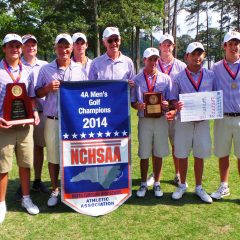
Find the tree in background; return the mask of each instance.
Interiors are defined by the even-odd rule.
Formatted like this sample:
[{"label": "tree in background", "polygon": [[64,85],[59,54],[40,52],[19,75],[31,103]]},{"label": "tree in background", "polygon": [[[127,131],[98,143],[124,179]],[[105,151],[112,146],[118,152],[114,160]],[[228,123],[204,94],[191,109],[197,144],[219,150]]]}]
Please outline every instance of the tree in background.
[{"label": "tree in background", "polygon": [[[218,59],[221,55],[222,37],[229,28],[239,30],[240,7],[239,0],[218,0],[214,1],[206,0],[70,0],[27,0],[23,1],[17,0],[0,0],[0,34],[1,40],[8,32],[15,32],[21,35],[28,33],[32,33],[38,38],[39,44],[39,54],[47,60],[51,60],[54,55],[53,48],[55,36],[61,32],[67,32],[71,34],[78,31],[83,32],[87,35],[89,43],[88,53],[92,57],[96,57],[105,50],[100,43],[103,30],[108,26],[117,26],[120,30],[123,39],[122,50],[125,54],[131,56],[134,60],[137,72],[138,72],[140,65],[142,46],[152,46],[155,44],[152,37],[152,30],[157,27],[159,31],[167,32],[173,35],[178,47],[178,58],[182,58],[182,46],[186,43],[181,43],[187,36],[182,36],[177,39],[177,17],[180,10],[185,9],[190,13],[187,23],[197,30],[196,40],[201,38],[210,54],[213,46],[218,51],[213,59]],[[208,11],[210,9],[217,12],[221,15],[220,26],[220,30],[216,32],[214,44],[218,41],[218,47],[212,45],[212,29],[208,28],[211,21]],[[206,21],[199,25],[199,14],[204,12]],[[212,54],[210,60],[212,59]]]}]

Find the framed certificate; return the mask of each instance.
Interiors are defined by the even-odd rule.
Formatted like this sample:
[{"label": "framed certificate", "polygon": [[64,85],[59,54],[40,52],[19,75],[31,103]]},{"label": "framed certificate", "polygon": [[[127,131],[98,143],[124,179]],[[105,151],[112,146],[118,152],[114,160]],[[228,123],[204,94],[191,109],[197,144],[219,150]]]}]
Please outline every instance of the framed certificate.
[{"label": "framed certificate", "polygon": [[144,102],[145,104],[144,117],[148,117],[153,118],[161,117],[162,115],[162,109],[161,105],[162,101],[162,93],[160,92],[145,92],[143,95]]}]

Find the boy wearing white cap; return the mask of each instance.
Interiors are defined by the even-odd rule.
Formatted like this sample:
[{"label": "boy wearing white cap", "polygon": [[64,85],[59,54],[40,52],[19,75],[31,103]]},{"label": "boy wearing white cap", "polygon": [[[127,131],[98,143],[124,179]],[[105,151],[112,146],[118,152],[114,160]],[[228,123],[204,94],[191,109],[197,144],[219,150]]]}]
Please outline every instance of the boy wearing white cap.
[{"label": "boy wearing white cap", "polygon": [[240,175],[240,72],[239,74],[240,66],[240,33],[235,31],[230,31],[225,35],[224,40],[223,46],[225,53],[225,58],[219,62],[215,63],[212,69],[214,71],[216,78],[216,88],[223,91],[223,107],[224,117],[223,119],[215,120],[214,129],[214,151],[215,155],[219,158],[219,165],[220,179],[221,183],[219,187],[216,192],[212,193],[211,197],[215,199],[220,199],[231,194],[228,186],[229,168],[229,156],[231,149],[232,141],[234,145],[234,153],[238,160],[238,171]]},{"label": "boy wearing white cap", "polygon": [[82,65],[86,75],[88,78],[90,67],[92,62],[93,61],[86,56],[86,51],[88,47],[87,39],[85,34],[78,32],[79,33],[74,33],[72,37],[73,43],[73,55],[72,60],[76,62],[76,63],[80,63]]},{"label": "boy wearing white cap", "polygon": [[138,124],[138,133],[139,149],[138,154],[140,158],[141,181],[141,185],[137,193],[137,197],[144,197],[147,190],[147,178],[149,158],[153,153],[154,157],[153,165],[154,173],[154,186],[153,188],[155,197],[162,197],[163,193],[160,186],[160,175],[162,167],[162,157],[169,155],[168,136],[168,125],[166,117],[170,119],[167,113],[165,118],[163,115],[157,118],[144,117],[144,110],[146,107],[143,97],[144,93],[149,92],[161,92],[163,97],[162,106],[163,109],[168,107],[168,102],[171,85],[171,81],[170,77],[162,73],[157,70],[157,62],[159,58],[159,51],[155,48],[148,48],[144,51],[143,58],[145,67],[143,71],[134,77],[134,86],[131,93],[131,101],[132,107],[138,110],[139,121]]},{"label": "boy wearing white cap", "polygon": [[73,49],[73,44],[71,36],[67,34],[59,34],[55,40],[55,51],[57,58],[50,63],[43,66],[40,70],[38,76],[37,83],[35,88],[37,96],[41,98],[46,97],[44,106],[43,107],[43,114],[47,117],[45,125],[44,134],[46,143],[48,164],[52,187],[52,192],[50,197],[48,201],[48,206],[51,207],[55,206],[58,202],[59,194],[58,182],[59,168],[60,159],[59,152],[59,137],[58,114],[58,110],[57,106],[58,98],[57,92],[59,89],[61,81],[76,81],[85,80],[86,78],[81,66],[70,59],[71,54]]},{"label": "boy wearing white cap", "polygon": [[[44,126],[46,118],[43,115],[43,109],[44,99],[36,98],[36,106],[39,114],[40,122],[37,126],[34,126],[34,131],[33,135],[34,139],[34,171],[35,179],[31,188],[35,191],[39,191],[45,193],[49,193],[49,190],[41,180],[41,176],[44,157],[44,149],[45,145],[44,134],[43,135],[44,130]],[[23,55],[21,59],[22,63],[26,66],[26,68],[30,75],[30,77],[34,83],[34,87],[36,84],[38,73],[41,67],[48,62],[40,60],[36,57],[37,53],[37,41],[36,37],[30,34],[22,36],[23,47],[22,51]],[[20,186],[15,195],[15,199],[18,200],[22,198],[21,188]]]},{"label": "boy wearing white cap", "polygon": [[[23,196],[21,200],[22,207],[26,208],[29,214],[38,214],[39,210],[37,206],[33,204],[29,195],[30,175],[30,169],[33,163],[33,125],[23,125],[7,126],[6,122],[3,118],[4,104],[4,99],[7,95],[7,87],[18,83],[24,83],[29,97],[34,97],[34,88],[33,83],[29,79],[29,74],[25,66],[21,64],[20,58],[22,51],[22,40],[20,36],[16,34],[7,34],[3,40],[3,50],[5,57],[0,63],[0,137],[0,210],[0,224],[4,221],[7,210],[5,201],[8,181],[8,172],[12,169],[13,153],[15,153],[18,166],[19,166],[19,173],[22,189]],[[31,100],[34,113],[34,123],[39,124],[39,119],[37,111],[35,111],[35,105],[34,100]],[[24,89],[20,88],[21,91],[25,91]]]},{"label": "boy wearing white cap", "polygon": [[[172,198],[176,200],[181,199],[187,188],[186,182],[186,178],[188,166],[188,157],[192,149],[193,150],[194,162],[195,184],[196,182],[195,192],[198,197],[203,201],[207,203],[212,203],[212,198],[206,193],[202,187],[202,180],[204,165],[204,158],[211,156],[211,143],[209,121],[181,122],[179,118],[176,120],[174,144],[175,148],[175,155],[179,160],[180,183],[176,190],[172,195]],[[183,106],[183,102],[179,101],[179,94],[212,91],[214,86],[215,77],[213,72],[201,67],[205,56],[205,51],[203,45],[198,42],[190,43],[187,48],[185,57],[187,62],[187,68],[179,73],[174,80],[170,98],[171,102],[177,110],[181,110]]]},{"label": "boy wearing white cap", "polygon": [[134,85],[132,79],[134,75],[134,66],[132,60],[128,57],[122,54],[119,49],[121,44],[121,37],[118,28],[114,27],[107,27],[103,33],[103,43],[106,49],[106,53],[94,59],[90,68],[89,77],[90,80],[122,80],[120,79],[128,80],[130,86]]},{"label": "boy wearing white cap", "polygon": [[[167,33],[163,35],[162,35],[159,41],[159,45],[160,57],[157,66],[158,70],[170,76],[171,80],[172,81],[177,74],[186,68],[186,64],[178,59],[174,58],[173,54],[174,46],[175,48],[174,40],[173,36]],[[169,126],[169,139],[172,146],[172,155],[175,169],[175,173],[174,184],[178,184],[180,179],[179,174],[179,163],[178,159],[174,156],[174,142],[175,124],[175,120],[168,122]],[[150,175],[147,182],[148,186],[152,185],[154,181],[153,175]]]}]

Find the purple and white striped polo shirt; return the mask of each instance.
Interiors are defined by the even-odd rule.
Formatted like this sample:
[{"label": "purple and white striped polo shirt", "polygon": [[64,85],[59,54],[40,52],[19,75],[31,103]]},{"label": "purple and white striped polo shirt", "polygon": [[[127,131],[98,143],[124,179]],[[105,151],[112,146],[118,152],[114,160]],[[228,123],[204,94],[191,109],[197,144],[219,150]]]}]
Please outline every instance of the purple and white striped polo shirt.
[{"label": "purple and white striped polo shirt", "polygon": [[[22,62],[26,67],[30,75],[31,76],[29,76],[34,83],[34,86],[36,86],[38,74],[40,69],[42,66],[47,64],[49,62],[41,60],[40,60],[36,58],[36,60],[34,64],[32,65],[27,62],[24,58],[23,56],[21,59]],[[36,102],[37,108],[39,111],[43,111],[43,106],[45,99],[46,98],[36,98]]]},{"label": "purple and white striped polo shirt", "polygon": [[[35,89],[36,90],[37,90],[47,85],[53,81],[53,80],[68,81],[78,81],[87,80],[85,75],[82,69],[82,66],[73,61],[72,60],[70,65],[66,70],[59,68],[56,62],[56,60],[55,60],[50,63],[43,66],[41,68],[38,75],[37,82]],[[58,96],[57,92],[49,92],[46,97],[45,99],[45,103],[43,107],[43,112],[45,116],[52,116],[57,117],[58,115],[58,106],[57,108],[58,100]]]},{"label": "purple and white striped polo shirt", "polygon": [[134,66],[132,60],[128,57],[124,55],[121,53],[118,59],[117,59],[113,61],[106,53],[94,59],[91,65],[89,75],[89,80],[122,80],[120,79],[128,80],[133,78],[134,76]]},{"label": "purple and white striped polo shirt", "polygon": [[[131,92],[131,102],[138,102],[142,103],[143,101],[143,93],[145,92],[149,92],[148,88],[143,71],[133,78],[135,85]],[[171,79],[170,78],[167,74],[163,74],[163,73],[158,71],[157,74],[154,90],[152,91],[157,92],[162,92],[164,101],[165,100],[168,100],[170,96],[171,83]],[[138,116],[140,117],[144,117],[144,112],[143,110],[139,110],[138,112]],[[154,78],[149,75],[148,76],[150,82],[150,86],[152,83],[153,79]]]},{"label": "purple and white striped polo shirt", "polygon": [[[235,79],[236,80],[233,80],[225,68],[223,64],[223,60],[220,61],[214,64],[212,69],[215,74],[216,80],[216,89],[218,90],[222,90],[223,92],[223,112],[226,113],[240,113],[240,70],[238,73]],[[229,68],[235,73],[236,73],[240,63],[240,59],[233,63],[227,63]],[[236,83],[233,86],[232,83]]]},{"label": "purple and white striped polo shirt", "polygon": [[[186,68],[186,64],[183,62],[175,58],[174,58],[172,67],[170,73],[168,74],[170,77],[172,81],[176,75],[180,72],[184,70]],[[165,72],[168,70],[171,64],[172,63],[165,64],[167,63],[164,63],[160,58],[157,64],[157,69],[162,72],[164,73],[161,68],[159,62],[160,60],[162,65],[162,66]]]},{"label": "purple and white striped polo shirt", "polygon": [[188,77],[185,70],[182,71],[178,74],[176,76],[173,81],[173,84],[172,89],[170,95],[170,100],[179,100],[179,94],[189,93],[200,92],[206,92],[215,90],[215,76],[213,72],[213,71],[204,68],[200,68],[202,69],[196,73],[190,72],[191,76],[195,83],[196,84],[200,75],[200,71],[202,70],[202,80],[199,86],[198,92],[197,90],[196,90],[191,82]]},{"label": "purple and white striped polo shirt", "polygon": [[[6,71],[2,60],[0,63],[0,117],[4,116],[3,115],[3,102],[5,97],[6,91],[6,85],[9,83],[13,83],[13,81],[11,77],[9,75],[7,71]],[[22,68],[21,77],[19,81],[19,83],[25,83],[28,95],[29,96],[31,97],[35,97],[34,89],[34,85],[33,81],[29,78],[29,73],[25,65],[22,65]],[[10,72],[12,73],[15,78],[17,78],[19,74],[19,66],[17,66],[17,67],[13,69],[14,68],[9,67]]]}]

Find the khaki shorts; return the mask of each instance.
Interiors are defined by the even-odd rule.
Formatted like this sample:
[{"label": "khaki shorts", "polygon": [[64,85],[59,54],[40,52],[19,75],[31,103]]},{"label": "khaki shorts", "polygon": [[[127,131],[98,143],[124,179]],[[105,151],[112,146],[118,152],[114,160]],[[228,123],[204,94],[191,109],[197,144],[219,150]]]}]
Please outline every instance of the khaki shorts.
[{"label": "khaki shorts", "polygon": [[240,117],[226,117],[226,115],[223,119],[219,119],[215,120],[214,125],[214,154],[219,158],[224,157],[229,155],[231,151],[232,143],[233,141],[234,147],[234,153],[237,158],[240,158]]},{"label": "khaki shorts", "polygon": [[9,172],[12,168],[14,153],[15,151],[16,159],[17,163],[19,167],[27,168],[31,168],[33,164],[33,126],[31,125],[27,125],[23,126],[14,126],[8,129],[0,129],[0,173],[5,173]]},{"label": "khaki shorts", "polygon": [[142,159],[148,159],[152,154],[152,153],[157,157],[161,158],[165,156],[169,155],[168,134],[168,124],[165,118],[164,117],[158,118],[141,118],[140,116],[138,124],[138,131],[139,149],[138,154],[141,160]]},{"label": "khaki shorts", "polygon": [[175,121],[177,120],[172,120],[174,121],[168,121],[168,130],[169,138],[171,145],[174,145],[174,141],[175,129]]},{"label": "khaki shorts", "polygon": [[51,119],[47,118],[45,123],[44,134],[46,144],[47,152],[47,159],[49,163],[58,164],[60,163],[60,157],[59,150],[60,152],[59,145],[59,124],[58,120]]},{"label": "khaki shorts", "polygon": [[209,121],[191,122],[180,122],[180,120],[176,120],[175,131],[175,138],[174,147],[175,147],[174,151],[176,157],[179,158],[187,158],[193,149],[193,153],[194,157],[202,158],[206,158],[210,156],[211,154],[211,139],[210,134]]},{"label": "khaki shorts", "polygon": [[46,120],[46,116],[43,115],[43,113],[39,113],[40,122],[39,125],[35,126],[34,127],[34,131],[33,135],[34,139],[34,145],[42,147],[45,147],[46,146],[45,142],[44,133],[44,128]]}]

